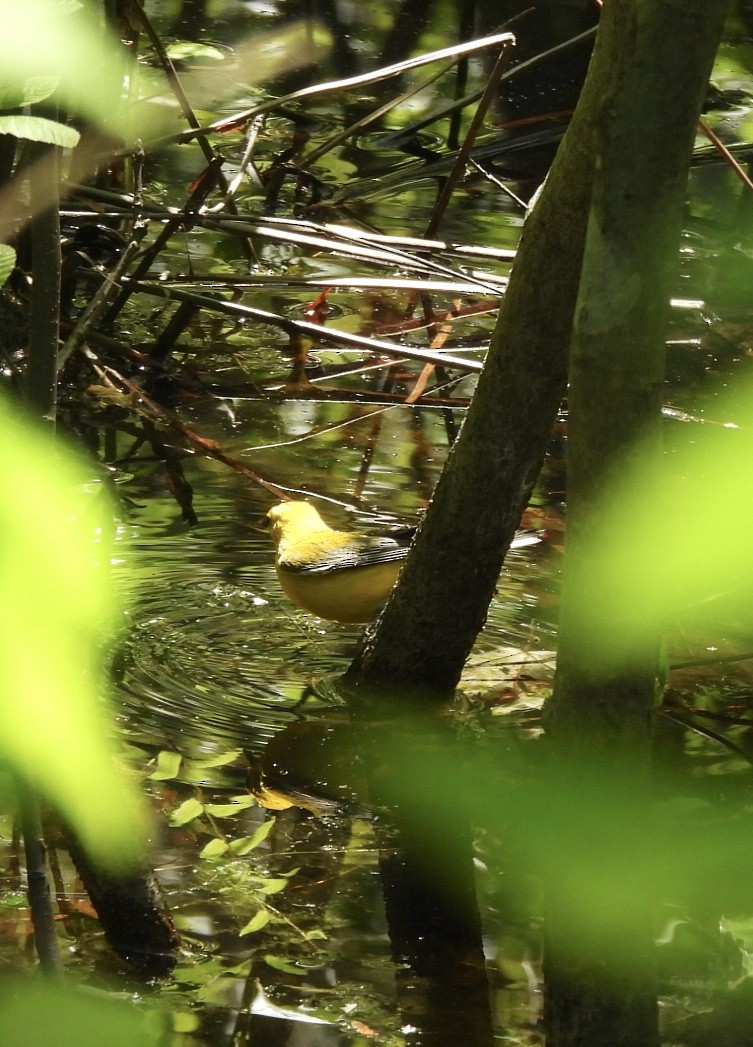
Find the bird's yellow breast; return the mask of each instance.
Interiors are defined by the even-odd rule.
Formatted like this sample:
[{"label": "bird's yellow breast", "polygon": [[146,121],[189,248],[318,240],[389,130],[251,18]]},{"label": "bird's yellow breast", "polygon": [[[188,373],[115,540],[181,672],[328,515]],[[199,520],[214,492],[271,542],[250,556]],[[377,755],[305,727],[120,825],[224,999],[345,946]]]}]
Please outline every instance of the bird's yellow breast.
[{"label": "bird's yellow breast", "polygon": [[399,560],[362,567],[350,567],[319,574],[287,570],[278,564],[277,573],[282,589],[291,600],[304,610],[321,618],[342,623],[365,623],[371,621],[387,598],[403,565],[403,561]]}]

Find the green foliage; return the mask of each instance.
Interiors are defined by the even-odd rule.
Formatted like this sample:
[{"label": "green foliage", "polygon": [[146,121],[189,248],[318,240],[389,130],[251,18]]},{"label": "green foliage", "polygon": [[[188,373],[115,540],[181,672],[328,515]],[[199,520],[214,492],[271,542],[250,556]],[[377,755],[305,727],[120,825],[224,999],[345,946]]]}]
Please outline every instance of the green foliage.
[{"label": "green foliage", "polygon": [[105,688],[101,651],[116,625],[116,609],[109,584],[107,535],[113,510],[103,492],[85,489],[90,477],[74,457],[14,414],[6,404],[0,404],[0,425],[6,450],[0,461],[0,532],[3,542],[0,581],[0,756],[66,817],[94,858],[111,866],[134,860],[146,837],[140,801],[115,762],[115,748],[102,715],[102,698]]},{"label": "green foliage", "polygon": [[[68,4],[63,0],[31,0],[19,5],[10,0],[0,0],[0,23],[3,28],[0,41],[0,108],[11,109],[43,100],[53,93],[71,111],[85,116],[91,121],[129,139],[135,134],[131,121],[136,112],[113,106],[112,93],[102,86],[113,83],[117,91],[117,70],[122,61],[123,49],[121,42],[109,33],[101,15],[93,5]],[[51,139],[38,137],[42,128],[24,124],[21,132],[4,129],[2,133],[18,133],[21,137],[44,142]],[[141,106],[138,111],[138,133],[148,138],[151,129],[146,110]]]},{"label": "green foliage", "polygon": [[[101,117],[102,95],[97,82],[101,75],[108,49],[114,50],[118,43],[107,37],[103,26],[94,17],[86,17],[82,9],[74,12],[65,4],[51,0],[32,0],[20,5],[8,0],[0,0],[0,21],[4,28],[0,41],[0,97],[5,98],[24,93],[26,85],[38,77],[43,85],[56,80],[62,96],[82,112]],[[49,91],[40,96],[48,97]]]}]

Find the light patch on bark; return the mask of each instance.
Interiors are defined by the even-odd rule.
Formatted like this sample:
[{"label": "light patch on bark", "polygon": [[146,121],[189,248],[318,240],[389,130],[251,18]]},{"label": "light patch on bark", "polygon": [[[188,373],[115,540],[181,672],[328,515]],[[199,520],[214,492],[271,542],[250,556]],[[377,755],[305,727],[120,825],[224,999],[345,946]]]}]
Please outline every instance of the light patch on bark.
[{"label": "light patch on bark", "polygon": [[641,278],[639,273],[622,257],[609,237],[605,236],[600,224],[592,218],[588,231],[586,251],[590,253],[594,263],[582,280],[576,317],[576,324],[582,336],[599,336],[622,324],[624,319],[635,306],[641,290]]}]

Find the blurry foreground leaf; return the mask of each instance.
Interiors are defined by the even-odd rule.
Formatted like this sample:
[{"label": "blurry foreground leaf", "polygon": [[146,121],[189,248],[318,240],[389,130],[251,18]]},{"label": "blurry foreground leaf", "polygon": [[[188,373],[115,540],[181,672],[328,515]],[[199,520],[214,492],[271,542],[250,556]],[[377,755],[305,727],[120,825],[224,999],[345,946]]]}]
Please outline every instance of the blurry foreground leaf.
[{"label": "blurry foreground leaf", "polygon": [[64,989],[50,984],[40,985],[19,982],[12,986],[6,984],[0,1006],[0,1027],[2,1031],[2,1042],[19,1047],[83,1047],[96,1044],[105,1044],[109,1047],[149,1047],[162,1041],[162,1036],[151,1020],[153,1016],[137,1010],[134,1006],[96,996]]},{"label": "blurry foreground leaf", "polygon": [[713,623],[717,610],[716,598],[731,591],[752,592],[753,582],[753,420],[751,389],[743,382],[725,404],[715,403],[715,410],[734,420],[723,425],[699,426],[691,442],[666,454],[662,461],[636,447],[630,463],[604,493],[597,534],[583,553],[579,602],[581,642],[588,644],[594,670],[627,660],[647,633],[661,630],[668,621],[692,608],[695,621]]},{"label": "blurry foreground leaf", "polygon": [[0,403],[0,427],[5,451],[0,463],[0,756],[64,815],[93,857],[111,865],[135,858],[146,837],[139,797],[115,761],[116,751],[101,711],[106,686],[102,663],[102,648],[113,632],[116,611],[109,583],[109,554],[105,537],[111,518],[111,507],[103,493],[87,494],[84,487],[90,477],[73,456]]}]

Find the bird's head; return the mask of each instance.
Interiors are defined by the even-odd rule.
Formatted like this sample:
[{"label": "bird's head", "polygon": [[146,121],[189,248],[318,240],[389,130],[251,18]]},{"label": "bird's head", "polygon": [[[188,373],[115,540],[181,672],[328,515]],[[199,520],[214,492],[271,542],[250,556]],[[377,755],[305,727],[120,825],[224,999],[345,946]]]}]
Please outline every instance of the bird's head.
[{"label": "bird's head", "polygon": [[283,539],[288,542],[294,541],[312,531],[326,530],[327,526],[314,506],[304,501],[286,501],[273,506],[263,518],[262,529],[268,531],[275,545],[278,546]]}]

